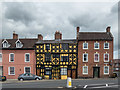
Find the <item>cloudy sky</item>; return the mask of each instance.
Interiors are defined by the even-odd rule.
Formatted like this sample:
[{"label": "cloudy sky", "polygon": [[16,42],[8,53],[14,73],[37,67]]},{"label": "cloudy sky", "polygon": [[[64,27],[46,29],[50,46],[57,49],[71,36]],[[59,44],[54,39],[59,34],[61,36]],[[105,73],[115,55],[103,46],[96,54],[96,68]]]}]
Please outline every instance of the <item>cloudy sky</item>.
[{"label": "cloudy sky", "polygon": [[76,38],[76,27],[79,26],[81,32],[105,32],[107,26],[111,26],[111,31],[113,34],[115,38],[114,43],[115,43],[114,48],[114,58],[118,58],[118,33],[118,3],[116,2],[33,2],[6,2],[2,3],[2,37],[0,37],[1,38],[12,38],[12,34],[14,30],[18,35],[19,33],[19,38],[37,38],[37,34],[41,33],[43,35],[44,39],[54,39],[54,34],[57,30],[62,32],[64,40],[65,39],[72,39]]}]

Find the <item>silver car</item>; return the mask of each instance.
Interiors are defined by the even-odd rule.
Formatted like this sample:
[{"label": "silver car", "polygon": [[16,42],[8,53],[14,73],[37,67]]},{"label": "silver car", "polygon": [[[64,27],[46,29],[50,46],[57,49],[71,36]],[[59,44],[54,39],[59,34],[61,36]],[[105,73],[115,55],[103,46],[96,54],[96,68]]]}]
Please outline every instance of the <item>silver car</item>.
[{"label": "silver car", "polygon": [[42,80],[42,77],[29,73],[24,73],[26,74],[21,74],[18,76],[18,80],[22,81],[25,80]]}]

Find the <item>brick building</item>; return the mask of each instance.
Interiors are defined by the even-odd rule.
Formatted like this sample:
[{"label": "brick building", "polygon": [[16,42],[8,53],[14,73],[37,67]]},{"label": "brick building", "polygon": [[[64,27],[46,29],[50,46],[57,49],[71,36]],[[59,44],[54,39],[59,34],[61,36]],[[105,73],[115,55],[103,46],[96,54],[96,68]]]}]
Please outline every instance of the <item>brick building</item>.
[{"label": "brick building", "polygon": [[77,35],[76,39],[71,39],[65,40],[67,39],[62,39],[62,35],[63,34],[58,31],[55,32],[55,39],[53,40],[43,40],[43,36],[40,34],[38,34],[38,38],[33,39],[26,39],[28,38],[20,39],[18,38],[18,34],[13,33],[13,39],[3,39],[1,43],[3,44],[0,48],[3,52],[0,52],[0,73],[1,75],[5,75],[8,79],[17,79],[18,75],[27,72],[29,72],[36,75],[45,77],[47,79],[66,79],[67,77],[78,78],[98,78],[109,77],[112,75],[113,71],[113,64],[112,66],[113,58],[113,37],[110,31],[110,27],[106,27],[106,32],[79,32],[79,27],[77,27]]},{"label": "brick building", "polygon": [[78,77],[81,78],[93,78],[98,77],[96,78],[110,77],[112,75],[113,71],[112,60],[113,62],[113,37],[110,31],[110,27],[108,27],[106,28],[106,32],[79,32],[79,27],[77,27],[77,31],[78,47]]},{"label": "brick building", "polygon": [[38,41],[37,37],[36,39],[18,39],[18,34],[13,33],[13,39],[3,39],[2,42],[2,52],[0,54],[0,58],[2,63],[1,66],[1,71],[0,69],[1,75],[3,75],[7,77],[7,79],[17,79],[19,75],[25,73],[25,72],[29,72],[35,74],[36,74],[35,59],[36,61],[34,47],[34,43]]}]

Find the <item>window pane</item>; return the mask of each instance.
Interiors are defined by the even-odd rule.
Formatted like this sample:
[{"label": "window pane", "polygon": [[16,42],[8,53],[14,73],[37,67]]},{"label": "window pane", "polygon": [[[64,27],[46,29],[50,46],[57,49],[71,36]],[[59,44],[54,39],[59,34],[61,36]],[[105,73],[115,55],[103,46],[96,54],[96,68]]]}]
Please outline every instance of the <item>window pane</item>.
[{"label": "window pane", "polygon": [[26,54],[26,61],[29,61],[30,57],[29,59],[29,54]]},{"label": "window pane", "polygon": [[68,56],[61,56],[61,61],[65,61],[64,62],[68,61]]},{"label": "window pane", "polygon": [[105,48],[109,48],[108,45],[109,47],[109,43],[105,43]]},{"label": "window pane", "polygon": [[50,50],[50,44],[46,44],[46,50]]},{"label": "window pane", "polygon": [[14,61],[14,54],[10,54],[10,61]]},{"label": "window pane", "polygon": [[95,43],[95,48],[99,48],[99,43]]},{"label": "window pane", "polygon": [[68,50],[68,44],[62,44],[62,49],[64,50]]},{"label": "window pane", "polygon": [[14,67],[10,67],[10,74],[14,74]]},{"label": "window pane", "polygon": [[30,67],[25,67],[25,73],[30,73]]},{"label": "window pane", "polygon": [[20,42],[17,42],[16,47],[20,48],[22,45]]},{"label": "window pane", "polygon": [[103,69],[105,69],[105,73],[108,74],[108,70],[109,71],[107,66]]},{"label": "window pane", "polygon": [[85,66],[83,68],[83,73],[86,74],[88,73],[88,68],[89,67]]},{"label": "window pane", "polygon": [[97,54],[95,54],[95,61],[98,61],[99,59],[99,55]]},{"label": "window pane", "polygon": [[67,75],[67,68],[61,68],[61,75]]},{"label": "window pane", "polygon": [[53,54],[53,58],[59,58],[60,55],[58,54]]},{"label": "window pane", "polygon": [[86,54],[82,55],[85,57],[83,57],[84,61],[88,61],[87,60],[88,55]]},{"label": "window pane", "polygon": [[47,62],[51,61],[51,54],[50,53],[46,53],[45,56],[45,61]]},{"label": "window pane", "polygon": [[107,61],[108,61],[109,55],[107,54],[105,54],[105,56],[104,60]]},{"label": "window pane", "polygon": [[88,48],[88,43],[84,43],[84,47],[83,45],[84,48]]}]

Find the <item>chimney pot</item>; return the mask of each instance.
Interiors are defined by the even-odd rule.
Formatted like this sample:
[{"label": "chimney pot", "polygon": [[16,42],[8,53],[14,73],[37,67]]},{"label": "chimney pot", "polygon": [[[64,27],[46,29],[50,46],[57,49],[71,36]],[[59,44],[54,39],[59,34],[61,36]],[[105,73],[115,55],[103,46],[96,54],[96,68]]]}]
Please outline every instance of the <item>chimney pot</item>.
[{"label": "chimney pot", "polygon": [[106,32],[110,32],[110,28],[112,27],[108,26],[106,29]]},{"label": "chimney pot", "polygon": [[79,29],[81,28],[77,27],[76,30],[77,28],[77,40],[79,36],[78,37],[79,33]]},{"label": "chimney pot", "polygon": [[79,27],[77,27],[77,34],[79,31]]},{"label": "chimney pot", "polygon": [[40,34],[38,34],[38,40],[43,40],[43,36]]}]

